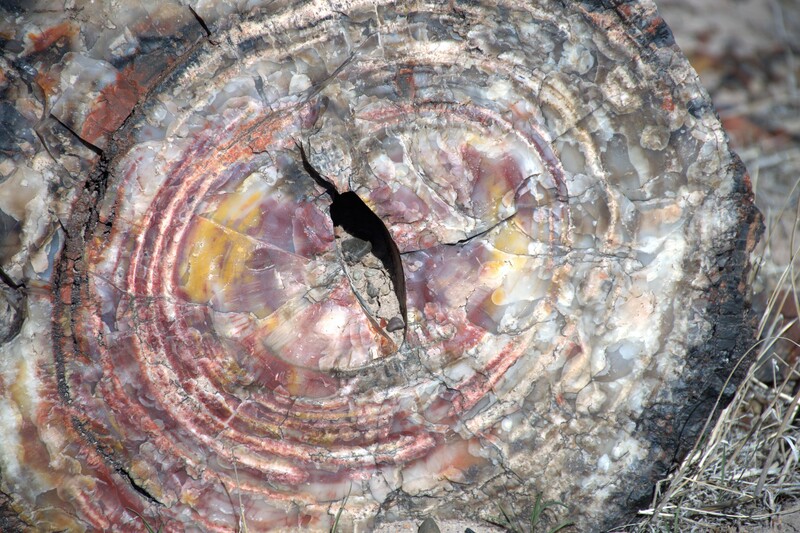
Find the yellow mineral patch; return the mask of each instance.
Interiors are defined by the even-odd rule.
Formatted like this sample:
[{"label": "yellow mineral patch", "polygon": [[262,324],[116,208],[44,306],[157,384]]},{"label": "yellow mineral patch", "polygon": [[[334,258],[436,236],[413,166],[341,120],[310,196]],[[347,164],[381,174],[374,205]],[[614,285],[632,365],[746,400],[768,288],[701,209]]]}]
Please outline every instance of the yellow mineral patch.
[{"label": "yellow mineral patch", "polygon": [[288,369],[285,379],[285,385],[287,390],[292,397],[301,396],[306,388],[306,384],[303,378],[303,374],[293,369]]},{"label": "yellow mineral patch", "polygon": [[213,212],[206,214],[208,218],[222,225],[238,232],[245,233],[249,230],[256,227],[260,222],[262,214],[258,204],[263,197],[263,191],[238,191],[235,193],[227,196],[217,207]]},{"label": "yellow mineral patch", "polygon": [[146,488],[146,490],[156,498],[162,502],[165,498],[162,488],[157,482],[158,478],[157,473],[154,467],[145,461],[134,459],[130,465],[129,472],[133,479]]},{"label": "yellow mineral patch", "polygon": [[222,294],[236,283],[247,283],[250,279],[251,275],[245,265],[247,260],[253,254],[256,243],[242,234],[203,218],[196,218],[187,240],[188,256],[185,264],[178,267],[184,274],[181,279],[181,287],[191,301],[202,303],[208,302],[215,294]]},{"label": "yellow mineral patch", "polygon": [[523,255],[527,253],[531,239],[514,224],[505,223],[493,241],[493,246],[497,249],[510,254],[518,254]]},{"label": "yellow mineral patch", "polygon": [[226,235],[224,229],[203,219],[197,219],[190,232],[187,239],[188,249],[190,250],[186,265],[181,270],[185,270],[186,274],[182,280],[182,287],[192,301],[201,302],[208,302],[211,293],[208,282],[210,278],[217,277],[217,272],[219,268],[218,262],[227,244]]},{"label": "yellow mineral patch", "polygon": [[505,301],[507,296],[504,291],[502,287],[500,287],[493,291],[491,298],[492,303],[496,305],[502,305]]},{"label": "yellow mineral patch", "polygon": [[29,372],[27,363],[24,359],[19,361],[17,368],[17,375],[15,380],[9,387],[9,391],[11,395],[12,402],[16,404],[22,413],[30,414],[31,402],[30,391],[26,388],[29,384]]}]

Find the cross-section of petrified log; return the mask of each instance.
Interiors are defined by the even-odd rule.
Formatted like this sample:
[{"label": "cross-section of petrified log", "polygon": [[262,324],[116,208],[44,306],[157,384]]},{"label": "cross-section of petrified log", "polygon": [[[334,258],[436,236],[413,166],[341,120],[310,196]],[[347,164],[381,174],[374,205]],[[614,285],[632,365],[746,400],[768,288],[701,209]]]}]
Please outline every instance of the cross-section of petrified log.
[{"label": "cross-section of petrified log", "polygon": [[0,313],[0,519],[10,528],[126,531],[160,523],[167,532],[330,528],[339,509],[345,530],[427,515],[484,519],[528,510],[538,496],[564,502],[581,529],[601,529],[626,519],[697,435],[750,338],[744,273],[759,226],[744,169],[731,152],[704,91],[650,2],[464,1],[277,1],[256,2],[135,2],[127,9],[72,0],[64,10],[8,8],[3,24],[0,209],[3,298]]}]

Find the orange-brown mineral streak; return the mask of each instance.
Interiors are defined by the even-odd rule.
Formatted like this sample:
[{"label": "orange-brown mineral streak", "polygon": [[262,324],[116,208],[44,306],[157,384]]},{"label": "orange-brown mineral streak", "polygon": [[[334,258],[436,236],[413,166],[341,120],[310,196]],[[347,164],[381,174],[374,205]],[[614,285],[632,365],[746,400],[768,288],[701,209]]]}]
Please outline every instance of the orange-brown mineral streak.
[{"label": "orange-brown mineral streak", "polygon": [[95,102],[83,125],[81,132],[81,137],[88,141],[93,143],[99,139],[116,131],[129,115],[131,111],[138,101],[140,94],[139,87],[128,79],[121,73],[117,73],[115,83],[108,85],[101,90],[100,95]]},{"label": "orange-brown mineral streak", "polygon": [[76,36],[79,31],[79,27],[70,21],[65,21],[61,23],[45,30],[38,35],[29,32],[28,36],[32,43],[34,52],[40,52],[54,45],[62,39],[66,39],[70,40]]}]

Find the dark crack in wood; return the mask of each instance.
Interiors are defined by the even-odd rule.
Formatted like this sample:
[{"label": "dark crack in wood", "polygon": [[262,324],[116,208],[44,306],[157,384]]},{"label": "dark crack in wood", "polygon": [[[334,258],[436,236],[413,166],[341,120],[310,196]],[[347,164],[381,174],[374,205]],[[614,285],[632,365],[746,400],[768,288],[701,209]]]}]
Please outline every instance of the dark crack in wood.
[{"label": "dark crack in wood", "polygon": [[216,45],[219,43],[211,38],[212,33],[210,29],[205,21],[196,11],[192,6],[188,5],[187,6],[191,13],[198,23],[202,28],[206,34],[207,39],[212,45]]},{"label": "dark crack in wood", "polygon": [[393,352],[404,342],[407,320],[407,310],[405,280],[400,252],[385,224],[354,191],[339,193],[333,184],[322,176],[311,164],[302,145],[297,143],[304,171],[331,197],[330,216],[334,226],[338,252],[354,293],[370,321],[384,337],[391,341]]}]

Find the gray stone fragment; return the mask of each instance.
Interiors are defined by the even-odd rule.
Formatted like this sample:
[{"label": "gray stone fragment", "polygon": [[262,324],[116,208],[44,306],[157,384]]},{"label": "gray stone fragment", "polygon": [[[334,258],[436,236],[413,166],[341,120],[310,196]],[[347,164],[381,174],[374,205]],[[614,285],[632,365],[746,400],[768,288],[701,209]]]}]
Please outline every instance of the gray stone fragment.
[{"label": "gray stone fragment", "polygon": [[23,319],[23,297],[20,291],[0,282],[0,344],[7,342],[17,335],[22,325]]},{"label": "gray stone fragment", "polygon": [[392,332],[400,330],[405,327],[403,320],[400,316],[396,316],[389,320],[386,328],[388,332]]},{"label": "gray stone fragment", "polygon": [[351,264],[358,261],[371,251],[372,247],[370,242],[360,239],[356,237],[352,237],[343,241],[341,246],[345,261]]},{"label": "gray stone fragment", "polygon": [[379,294],[378,290],[373,283],[368,282],[367,285],[367,292],[368,296],[372,298],[376,298]]},{"label": "gray stone fragment", "polygon": [[440,533],[440,530],[434,519],[430,517],[428,517],[421,523],[418,529],[418,533]]}]

